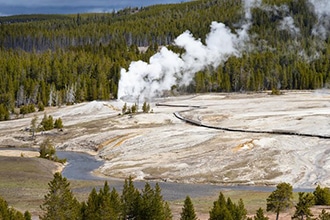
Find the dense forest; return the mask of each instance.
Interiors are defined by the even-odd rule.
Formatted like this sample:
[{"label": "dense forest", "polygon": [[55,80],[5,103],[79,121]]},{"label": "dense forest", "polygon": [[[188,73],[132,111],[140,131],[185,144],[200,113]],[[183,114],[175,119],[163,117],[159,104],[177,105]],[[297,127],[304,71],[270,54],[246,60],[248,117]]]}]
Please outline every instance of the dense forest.
[{"label": "dense forest", "polygon": [[129,8],[110,13],[63,15],[27,15],[0,17],[0,120],[8,120],[17,108],[28,105],[43,106],[57,106],[86,101],[116,99],[121,68],[127,69],[131,62],[137,60],[148,61],[150,57],[158,51],[160,46],[166,46],[181,55],[184,51],[172,44],[175,38],[188,29],[194,36],[204,42],[212,21],[222,22],[235,33],[238,28],[248,23],[248,41],[241,50],[241,55],[229,57],[223,64],[216,68],[208,67],[196,73],[191,85],[180,88],[172,86],[182,93],[209,92],[233,92],[260,91],[274,89],[282,90],[297,89],[315,89],[328,87],[330,80],[330,14],[320,14],[308,0],[263,0],[260,4],[249,8],[249,17],[243,0],[198,0],[179,4],[160,5],[138,8]]}]

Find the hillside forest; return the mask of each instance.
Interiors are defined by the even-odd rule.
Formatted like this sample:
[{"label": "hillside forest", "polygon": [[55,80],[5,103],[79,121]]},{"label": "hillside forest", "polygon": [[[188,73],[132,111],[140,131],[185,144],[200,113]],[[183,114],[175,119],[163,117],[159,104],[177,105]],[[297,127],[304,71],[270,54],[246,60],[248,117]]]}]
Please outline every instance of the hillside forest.
[{"label": "hillside forest", "polygon": [[301,90],[325,88],[329,86],[330,78],[330,14],[321,13],[307,0],[262,0],[259,5],[251,6],[247,12],[244,0],[198,0],[179,4],[169,4],[138,8],[127,8],[109,13],[62,15],[25,15],[0,17],[0,120],[8,120],[20,113],[16,111],[23,106],[31,105],[38,109],[44,106],[57,106],[85,101],[117,99],[121,68],[127,69],[132,61],[140,60],[148,62],[150,57],[158,51],[162,45],[179,54],[184,54],[183,49],[173,45],[174,39],[188,29],[194,37],[204,42],[213,21],[222,22],[234,33],[244,24],[249,23],[248,33],[249,37],[239,56],[232,56],[216,68],[209,66],[195,73],[194,78],[188,86],[173,86],[179,94],[190,93],[217,92],[239,92],[273,90]]}]

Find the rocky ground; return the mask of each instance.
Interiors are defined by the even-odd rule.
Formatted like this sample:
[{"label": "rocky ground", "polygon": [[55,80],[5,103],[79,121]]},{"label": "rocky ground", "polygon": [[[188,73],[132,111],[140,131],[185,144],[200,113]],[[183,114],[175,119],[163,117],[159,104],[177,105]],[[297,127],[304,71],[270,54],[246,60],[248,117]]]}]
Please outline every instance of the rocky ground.
[{"label": "rocky ground", "polygon": [[[130,176],[141,179],[197,183],[264,185],[273,185],[283,181],[291,183],[294,187],[315,188],[315,185],[330,186],[330,161],[328,155],[330,151],[330,138],[324,138],[264,133],[232,132],[191,125],[176,118],[173,113],[183,111],[180,115],[209,125],[234,129],[260,131],[281,131],[314,135],[330,136],[330,90],[286,92],[282,95],[276,96],[267,93],[241,94],[213,94],[173,97],[156,100],[151,103],[152,113],[129,115],[120,115],[125,101],[97,101],[69,106],[46,108],[46,113],[55,119],[61,117],[65,130],[38,133],[34,141],[28,131],[33,117],[37,114],[39,123],[45,112],[27,115],[23,118],[0,123],[0,147],[37,147],[46,138],[50,138],[57,149],[87,152],[105,160],[105,164],[97,170],[94,174],[122,178]],[[156,102],[174,105],[186,105],[191,107],[156,106]],[[3,150],[0,154],[7,154]],[[130,106],[134,103],[126,103]]]}]

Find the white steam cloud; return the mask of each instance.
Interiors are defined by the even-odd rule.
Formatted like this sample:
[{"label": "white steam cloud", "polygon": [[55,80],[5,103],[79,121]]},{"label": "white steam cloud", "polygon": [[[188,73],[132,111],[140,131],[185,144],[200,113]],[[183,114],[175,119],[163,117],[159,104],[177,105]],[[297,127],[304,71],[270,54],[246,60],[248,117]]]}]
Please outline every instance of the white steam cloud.
[{"label": "white steam cloud", "polygon": [[284,17],[282,21],[280,23],[280,30],[286,30],[290,32],[293,36],[295,36],[299,35],[300,31],[300,29],[299,28],[295,26],[294,21],[294,19],[290,16],[286,16],[288,17]]},{"label": "white steam cloud", "polygon": [[[184,54],[180,55],[164,47],[157,53],[150,58],[149,63],[141,61],[136,61],[131,63],[128,70],[122,69],[118,92],[118,98],[122,98],[126,96],[131,97],[134,101],[138,100],[149,100],[160,95],[166,90],[170,90],[173,85],[188,85],[192,80],[196,72],[203,70],[210,66],[217,67],[230,56],[238,56],[240,53],[239,47],[242,51],[249,44],[245,44],[249,38],[248,31],[252,23],[251,8],[260,7],[264,7],[261,0],[244,0],[245,20],[241,30],[237,30],[237,34],[232,33],[223,23],[212,22],[210,32],[206,38],[205,45],[199,39],[195,39],[189,31],[184,32],[175,40],[174,44],[185,50]],[[309,0],[314,7],[319,19],[330,17],[330,0]],[[300,33],[300,29],[295,26],[293,17],[287,16],[282,21],[279,28],[287,30],[295,35]],[[328,20],[322,20],[314,30],[315,34],[319,34],[325,36],[329,33],[330,25]],[[278,10],[283,11],[289,10],[286,5],[282,5]]]},{"label": "white steam cloud", "polygon": [[204,46],[200,39],[195,39],[188,30],[175,39],[174,44],[186,51],[181,55],[177,54],[170,50],[164,47],[157,53],[150,58],[149,63],[141,61],[132,62],[129,67],[128,71],[124,69],[121,70],[121,78],[119,82],[118,98],[129,96],[135,99],[144,100],[149,100],[153,97],[161,95],[163,91],[170,90],[173,85],[188,85],[192,80],[195,73],[204,69],[209,66],[217,67],[231,55],[239,55],[238,46],[243,39],[238,35],[234,34],[223,23],[212,22],[210,32],[206,38]]},{"label": "white steam cloud", "polygon": [[245,17],[247,20],[251,20],[252,19],[251,8],[253,8],[260,7],[261,5],[262,0],[245,0],[244,3]]},{"label": "white steam cloud", "polygon": [[229,56],[240,56],[240,49],[243,50],[249,38],[248,31],[251,25],[251,8],[261,6],[261,0],[244,0],[245,20],[240,30],[236,30],[238,34],[232,33],[228,27],[221,23],[216,22],[212,22],[210,33],[207,35],[204,46],[200,39],[195,39],[188,30],[175,39],[174,44],[186,51],[181,55],[177,54],[170,50],[164,47],[157,53],[150,58],[149,63],[141,61],[136,61],[131,63],[128,70],[122,69],[117,98],[130,97],[135,101],[146,100],[162,95],[163,91],[170,90],[173,85],[179,85],[177,86],[188,85],[193,79],[195,73],[211,66],[215,68],[227,60]]},{"label": "white steam cloud", "polygon": [[324,15],[330,15],[330,1],[328,0],[309,0],[313,5],[315,9],[315,11],[319,17],[323,16]]},{"label": "white steam cloud", "polygon": [[329,36],[330,32],[330,1],[328,0],[310,0],[310,2],[314,7],[316,13],[318,17],[318,22],[314,28],[313,29],[313,34],[322,38],[325,39]]}]

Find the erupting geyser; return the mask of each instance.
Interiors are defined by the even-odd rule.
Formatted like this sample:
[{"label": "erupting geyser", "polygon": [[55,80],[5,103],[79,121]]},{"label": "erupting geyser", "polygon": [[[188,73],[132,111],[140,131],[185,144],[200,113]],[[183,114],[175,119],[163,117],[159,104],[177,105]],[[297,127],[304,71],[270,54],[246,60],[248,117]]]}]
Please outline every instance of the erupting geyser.
[{"label": "erupting geyser", "polygon": [[136,100],[137,99],[144,100],[161,95],[164,90],[169,90],[174,85],[188,85],[191,81],[195,73],[204,69],[209,66],[217,67],[231,55],[239,55],[238,46],[242,39],[239,35],[232,33],[223,23],[212,22],[210,32],[206,38],[205,45],[199,39],[195,39],[188,30],[175,39],[174,44],[186,51],[181,55],[177,54],[170,50],[164,47],[157,53],[150,58],[149,63],[141,61],[136,61],[131,63],[128,70],[121,69],[121,78],[119,82],[118,98],[129,96]]},{"label": "erupting geyser", "polygon": [[[118,98],[130,97],[132,101],[144,101],[162,95],[163,91],[170,90],[173,85],[181,86],[189,84],[192,80],[195,73],[211,66],[216,68],[230,56],[236,56],[240,54],[239,49],[244,49],[244,42],[249,39],[248,31],[252,23],[251,7],[260,7],[267,11],[270,10],[288,10],[285,4],[283,7],[268,6],[263,5],[261,0],[244,0],[245,19],[242,23],[242,28],[236,31],[237,34],[233,33],[223,23],[212,22],[210,33],[207,35],[204,46],[200,39],[195,39],[188,30],[175,39],[174,44],[186,51],[182,54],[177,54],[170,50],[164,47],[157,53],[150,58],[149,63],[138,61],[132,62],[127,70],[121,69],[121,78],[119,82]],[[309,0],[313,11],[315,12],[319,19],[313,30],[313,35],[328,37],[330,24],[329,22],[330,0]],[[299,34],[300,30],[296,27],[293,19],[287,11],[287,15],[279,25],[280,30],[289,30],[294,36]]]}]

